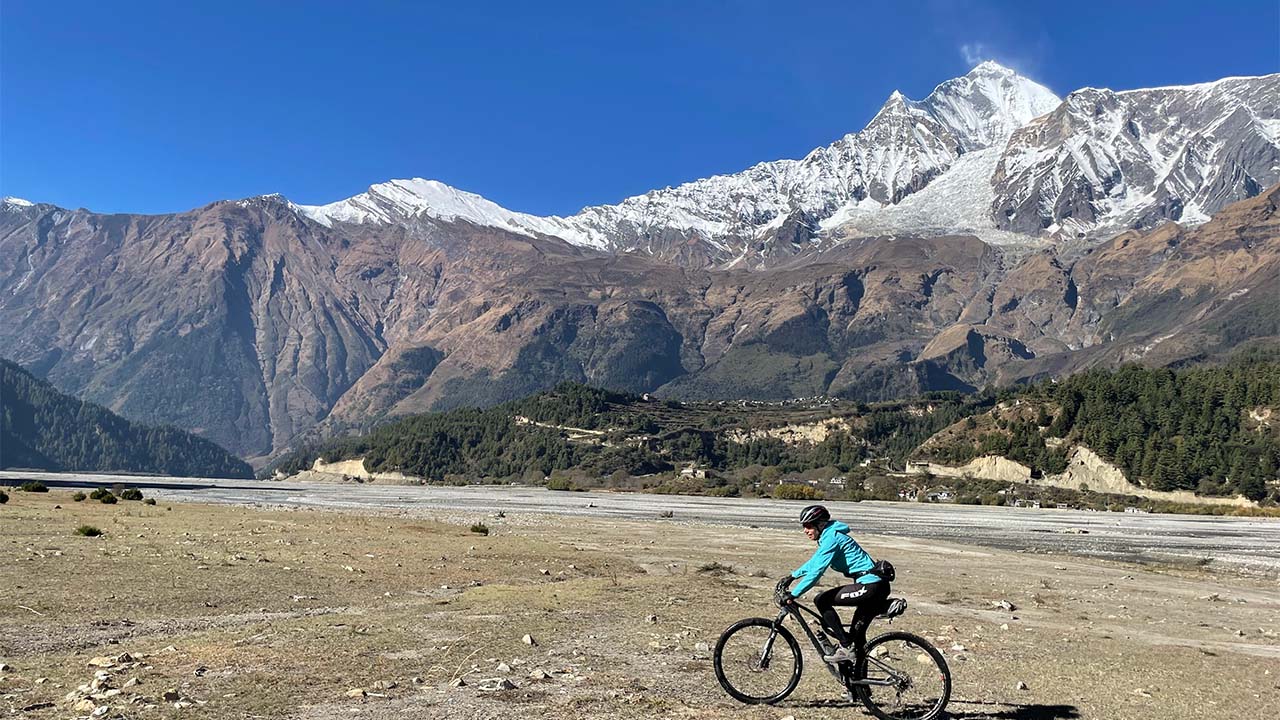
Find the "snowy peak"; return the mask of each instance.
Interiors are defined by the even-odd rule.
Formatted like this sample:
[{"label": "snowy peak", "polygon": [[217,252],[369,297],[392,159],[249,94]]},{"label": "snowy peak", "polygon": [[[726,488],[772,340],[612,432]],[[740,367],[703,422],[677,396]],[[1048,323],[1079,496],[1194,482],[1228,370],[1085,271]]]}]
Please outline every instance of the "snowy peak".
[{"label": "snowy peak", "polygon": [[936,118],[953,132],[966,152],[1005,142],[1013,132],[1035,118],[1053,111],[1062,101],[1047,88],[992,61],[984,61],[964,76],[941,83],[922,103]]},{"label": "snowy peak", "polygon": [[393,224],[424,216],[450,222],[461,220],[480,225],[500,228],[527,235],[555,235],[580,245],[598,246],[597,242],[577,231],[557,216],[541,217],[511,211],[479,195],[461,190],[435,180],[414,178],[393,180],[373,185],[364,193],[338,202],[318,206],[294,205],[300,213],[329,228],[335,223],[364,223]]},{"label": "snowy peak", "polygon": [[1015,132],[993,176],[997,196],[991,210],[1000,228],[1023,233],[1060,232],[1070,237],[1089,237],[1120,229],[1149,227],[1168,220],[1190,223],[1202,223],[1228,203],[1254,196],[1280,179],[1280,74],[1257,77],[1229,78],[1204,84],[1120,91],[1087,87],[1072,93],[1051,113]]}]

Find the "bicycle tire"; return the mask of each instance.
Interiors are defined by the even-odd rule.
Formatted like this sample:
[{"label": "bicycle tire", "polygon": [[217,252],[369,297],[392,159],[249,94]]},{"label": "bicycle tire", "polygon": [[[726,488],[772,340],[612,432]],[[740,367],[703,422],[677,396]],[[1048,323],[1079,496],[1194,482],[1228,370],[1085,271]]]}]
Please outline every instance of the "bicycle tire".
[{"label": "bicycle tire", "polygon": [[[745,704],[774,704],[783,700],[795,690],[799,683],[803,668],[803,661],[800,646],[793,634],[779,623],[767,618],[749,618],[734,623],[722,633],[715,647],[713,657],[714,670],[719,684],[731,697]],[[724,665],[724,650],[726,645],[736,633],[750,627],[759,627],[768,628],[784,641],[791,654],[792,662],[792,671],[787,683],[779,692],[763,696],[752,695],[737,688],[726,676]],[[776,641],[772,647],[772,654],[777,656],[779,647]]]},{"label": "bicycle tire", "polygon": [[856,678],[867,678],[868,658],[878,646],[891,641],[902,641],[915,646],[925,653],[933,662],[940,676],[942,687],[941,695],[924,714],[899,715],[888,712],[880,705],[872,695],[872,687],[864,685],[856,686],[859,699],[867,710],[879,720],[935,720],[942,716],[949,701],[952,682],[949,668],[940,651],[925,639],[912,633],[896,631],[879,635],[867,643],[866,650],[855,668]]}]

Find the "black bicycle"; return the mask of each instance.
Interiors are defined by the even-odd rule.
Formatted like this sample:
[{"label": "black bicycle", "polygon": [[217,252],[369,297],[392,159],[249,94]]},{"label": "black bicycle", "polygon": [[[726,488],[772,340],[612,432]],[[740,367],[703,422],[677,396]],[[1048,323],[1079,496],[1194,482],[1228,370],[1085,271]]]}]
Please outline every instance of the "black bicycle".
[{"label": "black bicycle", "polygon": [[[714,667],[719,683],[730,696],[746,704],[775,704],[788,697],[800,683],[803,667],[801,648],[794,635],[783,625],[788,616],[796,620],[820,657],[831,653],[835,646],[816,611],[796,601],[786,591],[790,579],[783,578],[774,588],[774,602],[780,607],[776,618],[748,618],[732,624],[720,637],[714,650]],[[873,715],[882,720],[933,720],[942,714],[950,698],[951,680],[949,669],[941,653],[927,640],[911,633],[892,631],[874,637],[856,651],[857,662],[834,665],[823,663],[845,690],[851,702],[856,697]],[[888,597],[878,618],[891,620],[906,611],[906,599]],[[815,629],[801,614],[806,612],[818,621]]]}]

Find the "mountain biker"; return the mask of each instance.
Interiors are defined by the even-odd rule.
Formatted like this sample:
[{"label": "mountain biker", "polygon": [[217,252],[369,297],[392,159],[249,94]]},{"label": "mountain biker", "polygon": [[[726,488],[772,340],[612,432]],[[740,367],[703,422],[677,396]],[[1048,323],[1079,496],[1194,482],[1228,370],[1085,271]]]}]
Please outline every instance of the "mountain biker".
[{"label": "mountain biker", "polygon": [[[794,600],[814,586],[829,567],[853,579],[853,583],[825,590],[814,598],[814,604],[820,613],[824,628],[840,643],[838,647],[823,659],[832,664],[856,660],[857,649],[865,647],[867,625],[882,609],[890,591],[890,583],[872,571],[876,564],[866,551],[849,535],[850,527],[844,523],[832,520],[829,512],[823,505],[809,505],[802,510],[799,520],[807,537],[819,545],[809,560],[782,580],[786,585],[799,578],[799,583],[790,593],[790,599]],[[856,607],[851,623],[853,638],[846,633],[835,606]]]}]

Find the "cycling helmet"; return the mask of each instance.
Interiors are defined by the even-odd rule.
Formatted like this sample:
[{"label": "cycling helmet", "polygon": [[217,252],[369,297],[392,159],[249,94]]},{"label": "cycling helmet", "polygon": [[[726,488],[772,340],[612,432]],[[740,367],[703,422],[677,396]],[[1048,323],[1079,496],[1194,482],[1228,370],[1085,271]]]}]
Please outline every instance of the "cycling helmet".
[{"label": "cycling helmet", "polygon": [[831,516],[828,510],[823,505],[810,505],[803,509],[800,516],[800,525],[818,524],[830,520]]}]

